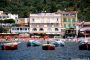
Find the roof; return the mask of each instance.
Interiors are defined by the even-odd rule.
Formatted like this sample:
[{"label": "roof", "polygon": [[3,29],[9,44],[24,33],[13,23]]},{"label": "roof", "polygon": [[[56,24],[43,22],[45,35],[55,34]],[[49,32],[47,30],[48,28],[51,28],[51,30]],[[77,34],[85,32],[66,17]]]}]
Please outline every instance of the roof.
[{"label": "roof", "polygon": [[81,24],[86,25],[90,25],[90,22],[78,22],[80,23],[76,23],[76,25],[83,25]]}]

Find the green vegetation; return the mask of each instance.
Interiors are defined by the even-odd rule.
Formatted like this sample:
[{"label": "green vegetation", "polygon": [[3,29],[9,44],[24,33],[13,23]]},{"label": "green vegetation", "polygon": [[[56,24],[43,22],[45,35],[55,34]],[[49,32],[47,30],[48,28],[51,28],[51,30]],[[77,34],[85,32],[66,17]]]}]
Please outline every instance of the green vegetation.
[{"label": "green vegetation", "polygon": [[15,20],[11,19],[6,19],[5,18],[4,23],[15,23]]},{"label": "green vegetation", "polygon": [[7,12],[16,13],[14,14],[19,14],[19,17],[28,17],[30,13],[33,13],[46,12],[44,11],[49,12],[56,12],[58,9],[68,11],[78,11],[79,16],[78,14],[79,20],[84,21],[90,21],[89,18],[90,20],[90,0],[0,0],[0,10],[2,10]]},{"label": "green vegetation", "polygon": [[11,19],[7,19],[3,20],[0,20],[0,23],[15,23],[15,20]]},{"label": "green vegetation", "polygon": [[[5,33],[9,32],[10,27],[0,26],[0,33]],[[0,20],[0,24],[5,23],[6,24],[7,23],[11,23],[9,24],[15,23],[15,20],[11,19],[6,19],[4,20]]]},{"label": "green vegetation", "polygon": [[8,30],[5,28],[0,26],[0,33],[7,33]]}]

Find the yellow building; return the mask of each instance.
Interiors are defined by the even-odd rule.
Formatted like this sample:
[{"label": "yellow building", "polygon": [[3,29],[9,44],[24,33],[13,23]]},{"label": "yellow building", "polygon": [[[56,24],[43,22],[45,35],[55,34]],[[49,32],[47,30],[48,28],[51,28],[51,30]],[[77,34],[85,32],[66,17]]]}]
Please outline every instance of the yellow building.
[{"label": "yellow building", "polygon": [[77,13],[79,12],[75,11],[70,11],[68,12],[64,11],[60,11],[60,10],[56,12],[61,14],[61,18],[62,22],[61,20],[62,29],[71,28],[75,28],[76,27],[77,19]]}]

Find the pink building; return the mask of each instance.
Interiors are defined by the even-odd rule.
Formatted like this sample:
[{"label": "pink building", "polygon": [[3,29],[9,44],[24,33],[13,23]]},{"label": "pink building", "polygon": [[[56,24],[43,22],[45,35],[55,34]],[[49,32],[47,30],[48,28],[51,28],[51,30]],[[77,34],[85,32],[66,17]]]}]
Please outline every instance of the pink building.
[{"label": "pink building", "polygon": [[79,22],[81,23],[77,23],[76,28],[78,34],[79,32],[83,34],[84,35],[90,36],[90,22]]},{"label": "pink building", "polygon": [[90,22],[79,22],[81,23],[77,23],[77,27],[80,31],[84,31],[89,30],[90,32]]}]

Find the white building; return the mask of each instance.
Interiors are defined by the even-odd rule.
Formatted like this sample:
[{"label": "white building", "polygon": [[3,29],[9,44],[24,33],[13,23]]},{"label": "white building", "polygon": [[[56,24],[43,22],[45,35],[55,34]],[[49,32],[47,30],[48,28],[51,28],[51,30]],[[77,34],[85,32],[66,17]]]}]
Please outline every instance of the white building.
[{"label": "white building", "polygon": [[37,14],[30,14],[30,31],[28,31],[32,34],[34,33],[41,34],[60,34],[61,32],[61,14],[49,13],[39,13]]},{"label": "white building", "polygon": [[6,13],[2,11],[0,11],[0,20],[10,19],[14,19],[15,21],[16,23],[18,19],[18,15],[16,14]]},{"label": "white building", "polygon": [[11,29],[11,33],[29,33],[29,27],[22,26],[20,27],[12,27]]}]

